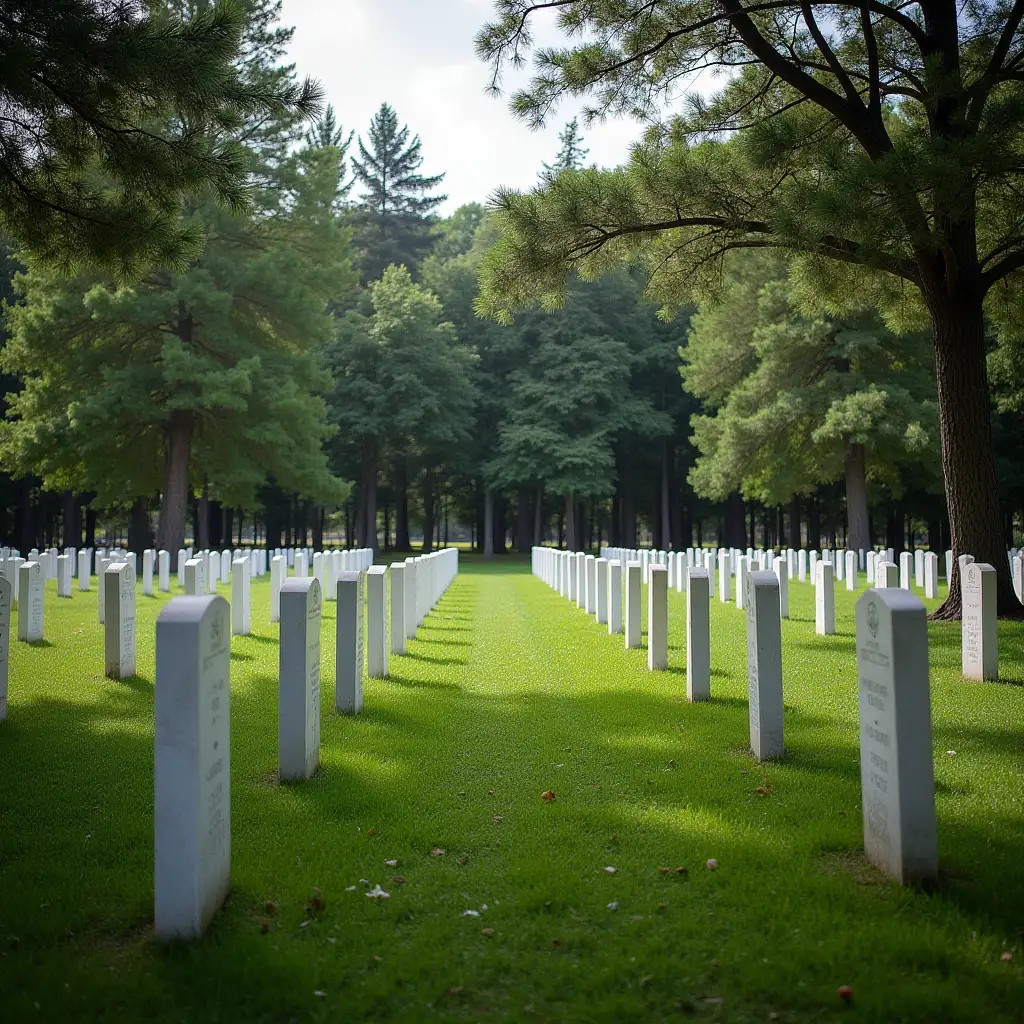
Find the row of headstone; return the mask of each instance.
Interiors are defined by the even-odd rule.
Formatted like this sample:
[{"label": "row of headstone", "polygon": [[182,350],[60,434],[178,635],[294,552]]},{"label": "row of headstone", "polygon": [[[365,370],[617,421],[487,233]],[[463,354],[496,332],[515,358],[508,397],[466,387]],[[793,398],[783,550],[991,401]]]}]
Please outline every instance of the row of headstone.
[{"label": "row of headstone", "polygon": [[[278,622],[280,615],[280,594],[282,586],[288,578],[288,569],[293,566],[295,578],[307,578],[312,564],[313,575],[320,581],[321,589],[327,600],[335,601],[337,592],[336,584],[343,572],[367,572],[373,563],[373,549],[358,549],[334,550],[312,553],[311,564],[309,558],[310,552],[305,549],[280,549],[273,556],[270,563],[271,587],[270,622]],[[289,551],[293,562],[289,562]]]},{"label": "row of headstone", "polygon": [[[857,601],[856,620],[864,845],[869,860],[904,884],[933,880],[938,870],[926,615],[922,601],[902,587],[871,588]],[[747,668],[750,747],[758,761],[778,759],[784,752],[780,579],[777,573],[757,569],[746,574]],[[694,695],[690,680],[697,674],[690,662],[702,659],[706,648],[693,640],[705,627],[693,613],[709,609],[709,600],[694,600],[706,593],[707,569],[688,569],[687,659],[688,695],[693,699],[707,699],[711,690]],[[561,553],[548,549],[534,549],[534,573],[558,590]],[[816,565],[819,592],[833,595],[831,561]],[[985,570],[971,563],[966,574],[967,587],[974,587],[976,575],[983,581],[977,587],[984,592]],[[639,580],[640,562],[632,563]],[[969,602],[967,589],[963,599],[966,612]]]}]

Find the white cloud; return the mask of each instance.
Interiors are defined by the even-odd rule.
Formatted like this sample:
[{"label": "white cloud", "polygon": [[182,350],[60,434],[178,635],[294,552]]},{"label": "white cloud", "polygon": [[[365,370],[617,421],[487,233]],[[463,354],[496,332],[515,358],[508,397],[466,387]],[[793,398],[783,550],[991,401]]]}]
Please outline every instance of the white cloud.
[{"label": "white cloud", "polygon": [[[484,200],[501,184],[525,189],[535,182],[542,163],[552,161],[558,149],[558,132],[579,108],[567,105],[543,131],[532,131],[509,112],[506,99],[487,95],[488,68],[475,57],[472,38],[494,10],[490,0],[283,0],[282,22],[296,27],[289,56],[299,74],[319,79],[344,128],[365,134],[370,119],[383,101],[394,106],[402,122],[422,138],[425,174],[447,173],[443,188],[450,197],[441,209],[444,214],[466,202]],[[627,158],[630,144],[640,136],[643,128],[634,121],[614,120],[583,130],[590,160],[602,166],[617,166]],[[551,44],[557,40],[552,18],[538,30],[538,41]]]}]

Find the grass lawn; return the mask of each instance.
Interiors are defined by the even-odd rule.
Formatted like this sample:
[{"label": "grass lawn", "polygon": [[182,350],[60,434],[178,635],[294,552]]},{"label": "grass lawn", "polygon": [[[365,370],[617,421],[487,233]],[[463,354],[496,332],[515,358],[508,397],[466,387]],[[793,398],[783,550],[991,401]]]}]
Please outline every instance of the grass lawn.
[{"label": "grass lawn", "polygon": [[[647,672],[645,650],[632,650],[511,560],[485,565],[464,558],[461,572],[387,681],[367,681],[365,712],[355,720],[334,715],[334,604],[324,605],[321,769],[311,782],[283,787],[277,783],[277,630],[268,623],[269,582],[253,584],[253,637],[232,640],[232,893],[202,942],[163,947],[152,940],[154,621],[162,600],[139,597],[139,677],[120,683],[105,680],[96,591],[59,602],[48,582],[45,645],[12,644],[9,718],[0,725],[0,1017],[8,1021],[621,1021],[1022,1021],[1024,998],[1024,623],[1000,624],[1000,684],[966,683],[959,674],[959,624],[929,626],[941,882],[934,892],[898,888],[870,868],[862,856],[852,595],[837,586],[837,636],[814,636],[812,587],[790,584],[791,620],[783,625],[787,760],[759,768],[748,754],[745,615],[712,600],[712,703],[690,706],[685,699],[685,598],[670,592],[670,671]],[[367,899],[366,889],[380,883],[390,899]],[[851,1007],[836,997],[840,984],[853,987]],[[325,906],[307,913],[316,886]]]}]

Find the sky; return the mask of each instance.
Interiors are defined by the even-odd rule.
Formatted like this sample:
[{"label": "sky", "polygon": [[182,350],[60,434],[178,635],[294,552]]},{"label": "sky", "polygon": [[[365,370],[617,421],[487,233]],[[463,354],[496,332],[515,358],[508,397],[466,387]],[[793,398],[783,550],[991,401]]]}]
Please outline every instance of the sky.
[{"label": "sky", "polygon": [[[364,136],[371,118],[383,101],[392,104],[402,122],[422,138],[423,174],[447,173],[441,189],[450,197],[438,210],[444,216],[466,202],[484,202],[500,184],[524,189],[534,185],[543,162],[553,162],[559,148],[558,134],[579,106],[561,107],[544,130],[534,131],[508,111],[508,96],[494,97],[486,92],[489,68],[475,56],[473,41],[477,30],[494,15],[491,0],[283,0],[282,23],[296,28],[288,56],[299,74],[318,78],[346,133],[351,127]],[[643,132],[636,121],[620,119],[584,128],[584,143],[589,149],[588,161],[611,168],[626,161],[630,146]],[[538,23],[537,42],[552,44],[560,37],[551,18]],[[509,86],[525,78],[508,78]]]}]

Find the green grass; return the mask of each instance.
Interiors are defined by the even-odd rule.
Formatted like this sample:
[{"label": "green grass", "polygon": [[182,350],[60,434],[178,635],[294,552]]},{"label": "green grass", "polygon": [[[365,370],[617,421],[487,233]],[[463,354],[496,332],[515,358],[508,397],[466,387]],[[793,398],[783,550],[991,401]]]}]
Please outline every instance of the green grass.
[{"label": "green grass", "polygon": [[[265,580],[253,585],[253,637],[232,641],[232,893],[202,942],[161,947],[152,938],[154,620],[162,601],[139,597],[139,677],[121,683],[104,680],[95,591],[60,602],[48,583],[46,646],[12,645],[9,719],[0,725],[0,1017],[12,1021],[224,1021],[421,1020],[1020,1021],[1024,997],[1024,624],[1000,623],[1002,684],[965,683],[959,675],[959,626],[929,625],[941,882],[933,892],[898,888],[870,868],[862,856],[852,598],[837,587],[837,636],[815,637],[811,586],[791,584],[792,619],[783,625],[787,760],[759,768],[748,754],[744,614],[713,601],[712,703],[685,702],[684,599],[670,594],[670,671],[648,673],[645,650],[631,650],[511,560],[487,566],[466,559],[459,576],[386,681],[367,681],[365,714],[354,720],[334,715],[334,605],[324,605],[322,768],[308,783],[283,787],[276,782],[277,646]],[[384,885],[390,900],[367,899],[361,879]],[[321,890],[325,909],[307,917],[314,886]],[[851,1009],[835,995],[842,983],[855,990]]]}]

